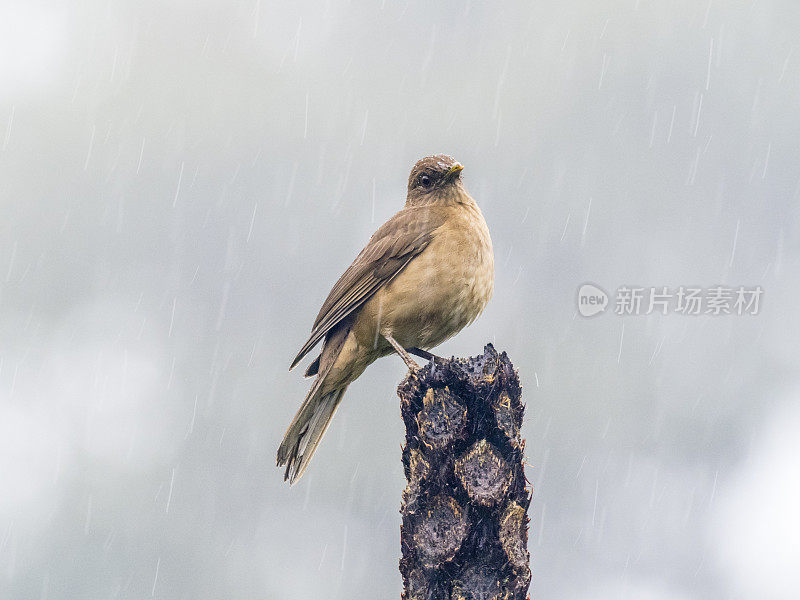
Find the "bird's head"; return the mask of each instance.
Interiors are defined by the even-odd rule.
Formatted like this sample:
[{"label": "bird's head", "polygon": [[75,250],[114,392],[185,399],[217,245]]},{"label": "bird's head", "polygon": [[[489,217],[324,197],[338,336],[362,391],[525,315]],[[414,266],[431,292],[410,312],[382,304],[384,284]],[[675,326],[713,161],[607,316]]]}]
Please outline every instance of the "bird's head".
[{"label": "bird's head", "polygon": [[469,198],[461,178],[461,172],[464,167],[452,157],[444,154],[439,154],[420,159],[414,166],[411,171],[408,182],[407,205],[418,205],[442,203],[460,202],[462,197]]}]

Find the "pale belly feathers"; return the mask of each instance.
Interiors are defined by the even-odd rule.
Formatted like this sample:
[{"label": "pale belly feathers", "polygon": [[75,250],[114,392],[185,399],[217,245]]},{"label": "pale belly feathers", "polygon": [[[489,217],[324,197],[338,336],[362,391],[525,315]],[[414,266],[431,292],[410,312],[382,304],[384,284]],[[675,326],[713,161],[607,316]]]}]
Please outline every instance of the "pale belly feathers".
[{"label": "pale belly feathers", "polygon": [[429,246],[387,285],[365,304],[355,335],[358,342],[372,347],[382,355],[390,353],[392,348],[376,332],[387,332],[406,348],[415,347],[430,349],[454,335],[478,317],[492,296],[494,281],[494,263],[491,240],[485,221],[476,205],[467,209],[456,210],[447,225],[436,232]]}]

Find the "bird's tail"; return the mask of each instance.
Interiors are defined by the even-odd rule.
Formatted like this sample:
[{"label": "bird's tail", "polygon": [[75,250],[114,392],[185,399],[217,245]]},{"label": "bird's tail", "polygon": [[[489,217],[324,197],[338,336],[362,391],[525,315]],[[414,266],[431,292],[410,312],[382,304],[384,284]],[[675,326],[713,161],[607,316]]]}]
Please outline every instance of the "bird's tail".
[{"label": "bird's tail", "polygon": [[319,378],[312,387],[285,434],[277,454],[277,463],[279,467],[286,465],[286,469],[284,479],[292,484],[301,477],[308,465],[320,441],[327,429],[347,387],[342,387],[320,395],[322,377]]}]

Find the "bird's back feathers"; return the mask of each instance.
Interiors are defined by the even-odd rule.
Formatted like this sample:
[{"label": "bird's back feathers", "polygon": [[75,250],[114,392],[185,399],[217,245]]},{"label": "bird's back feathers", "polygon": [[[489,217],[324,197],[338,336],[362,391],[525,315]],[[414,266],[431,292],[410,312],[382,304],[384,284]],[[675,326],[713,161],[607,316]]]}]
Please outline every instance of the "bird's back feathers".
[{"label": "bird's back feathers", "polygon": [[291,364],[290,370],[333,328],[370,298],[376,291],[389,282],[415,257],[423,251],[430,242],[435,230],[445,222],[445,212],[432,207],[407,207],[397,213],[376,232],[348,269],[344,273],[331,290],[316,319],[310,336]]}]

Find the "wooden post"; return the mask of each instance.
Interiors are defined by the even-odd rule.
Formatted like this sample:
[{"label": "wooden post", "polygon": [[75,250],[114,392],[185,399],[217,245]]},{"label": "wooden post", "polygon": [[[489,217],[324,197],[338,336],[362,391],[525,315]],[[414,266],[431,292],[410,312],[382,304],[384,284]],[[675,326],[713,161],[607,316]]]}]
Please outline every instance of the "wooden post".
[{"label": "wooden post", "polygon": [[402,458],[408,484],[403,493],[400,568],[404,585],[403,600],[525,600],[531,579],[527,547],[528,509],[531,498],[523,471],[524,443],[520,435],[524,410],[518,376],[505,352],[498,354],[490,343],[482,355],[466,359],[436,360],[405,379],[397,389],[407,436]]}]

